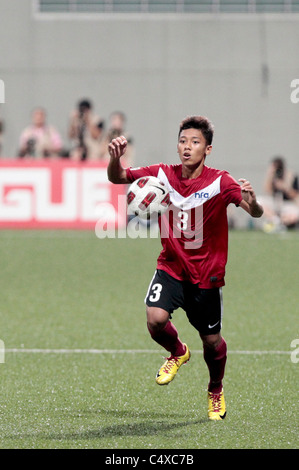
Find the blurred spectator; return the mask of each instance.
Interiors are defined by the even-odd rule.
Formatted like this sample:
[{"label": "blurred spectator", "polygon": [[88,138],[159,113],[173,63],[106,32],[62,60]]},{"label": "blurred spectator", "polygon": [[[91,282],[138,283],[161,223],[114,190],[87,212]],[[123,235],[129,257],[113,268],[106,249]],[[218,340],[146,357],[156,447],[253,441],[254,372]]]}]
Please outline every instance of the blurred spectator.
[{"label": "blurred spectator", "polygon": [[105,157],[109,159],[108,146],[111,140],[122,135],[126,137],[128,144],[126,152],[123,158],[126,166],[132,166],[134,158],[134,151],[133,138],[127,133],[126,128],[126,115],[120,111],[116,111],[110,114],[109,120],[105,152]]},{"label": "blurred spectator", "polygon": [[68,134],[73,144],[70,153],[70,158],[77,161],[89,160],[99,160],[103,158],[105,150],[104,147],[104,121],[98,116],[93,113],[93,107],[91,101],[87,100],[81,100],[78,104],[76,109],[71,113]]},{"label": "blurred spectator", "polygon": [[284,228],[291,228],[296,226],[299,222],[299,184],[298,177],[292,171],[287,168],[285,160],[283,157],[277,156],[271,162],[267,171],[265,181],[265,188],[266,197],[263,198],[264,213],[264,217],[266,221],[264,228],[267,231],[275,231]]},{"label": "blurred spectator", "polygon": [[54,127],[47,124],[46,119],[46,111],[40,107],[33,110],[32,115],[32,124],[24,129],[20,137],[20,148],[18,154],[19,157],[37,159],[58,157],[62,149],[62,140],[59,133]]}]

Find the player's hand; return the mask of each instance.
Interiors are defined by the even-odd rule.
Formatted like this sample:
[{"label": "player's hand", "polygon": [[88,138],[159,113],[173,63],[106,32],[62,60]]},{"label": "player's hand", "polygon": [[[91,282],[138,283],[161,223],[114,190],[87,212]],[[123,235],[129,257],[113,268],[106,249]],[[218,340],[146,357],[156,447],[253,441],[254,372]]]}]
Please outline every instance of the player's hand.
[{"label": "player's hand", "polygon": [[241,184],[242,182],[241,188],[242,196],[245,201],[250,205],[256,202],[256,195],[250,182],[243,178],[241,178],[238,180]]},{"label": "player's hand", "polygon": [[112,140],[108,146],[109,153],[112,158],[119,158],[124,155],[125,152],[127,147],[127,141],[125,137],[123,135]]}]

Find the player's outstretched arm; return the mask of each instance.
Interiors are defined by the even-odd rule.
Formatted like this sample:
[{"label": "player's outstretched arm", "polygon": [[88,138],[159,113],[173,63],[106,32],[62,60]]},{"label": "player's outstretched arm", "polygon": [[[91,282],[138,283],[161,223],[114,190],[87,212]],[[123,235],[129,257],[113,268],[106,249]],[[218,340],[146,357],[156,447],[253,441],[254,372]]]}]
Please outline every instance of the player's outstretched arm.
[{"label": "player's outstretched arm", "polygon": [[241,202],[240,206],[253,217],[258,218],[262,216],[263,212],[263,208],[259,202],[257,201],[255,193],[252,186],[250,182],[245,179],[242,178],[238,181],[242,183],[241,188],[242,196],[243,198]]},{"label": "player's outstretched arm", "polygon": [[126,150],[127,146],[127,140],[123,135],[112,140],[108,146],[109,153],[110,159],[107,170],[107,173],[109,181],[116,184],[128,184],[129,182],[127,175],[125,170],[121,164],[120,159],[124,154]]}]

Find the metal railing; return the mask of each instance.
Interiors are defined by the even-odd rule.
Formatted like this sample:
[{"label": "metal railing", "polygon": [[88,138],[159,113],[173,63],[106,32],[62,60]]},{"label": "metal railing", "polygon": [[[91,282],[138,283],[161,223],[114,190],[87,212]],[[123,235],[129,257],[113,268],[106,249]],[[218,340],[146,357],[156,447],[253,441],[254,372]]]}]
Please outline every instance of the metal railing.
[{"label": "metal railing", "polygon": [[37,0],[37,9],[39,13],[299,13],[299,0],[197,0],[164,0],[160,1],[156,0]]}]

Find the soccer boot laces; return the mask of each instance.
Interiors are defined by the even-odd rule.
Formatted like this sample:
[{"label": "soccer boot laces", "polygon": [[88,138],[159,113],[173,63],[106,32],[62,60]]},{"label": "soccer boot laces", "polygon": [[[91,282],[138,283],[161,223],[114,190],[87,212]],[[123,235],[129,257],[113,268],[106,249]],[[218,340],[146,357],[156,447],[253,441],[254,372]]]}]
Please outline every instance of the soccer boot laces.
[{"label": "soccer boot laces", "polygon": [[220,393],[213,393],[208,391],[208,418],[211,420],[222,420],[225,418],[226,414],[226,407],[224,397],[223,388]]},{"label": "soccer boot laces", "polygon": [[160,385],[166,385],[173,380],[178,371],[180,367],[190,359],[191,355],[188,345],[184,344],[186,351],[184,355],[180,356],[176,356],[172,355],[168,357],[161,367],[157,373],[156,378],[156,383]]}]

